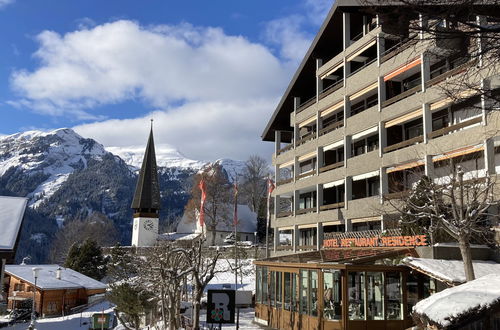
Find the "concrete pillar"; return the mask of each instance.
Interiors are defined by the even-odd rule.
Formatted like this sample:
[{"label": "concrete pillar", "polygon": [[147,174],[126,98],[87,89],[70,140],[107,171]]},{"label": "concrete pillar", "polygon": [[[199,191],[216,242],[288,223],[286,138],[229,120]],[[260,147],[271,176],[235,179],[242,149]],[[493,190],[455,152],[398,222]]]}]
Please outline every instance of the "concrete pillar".
[{"label": "concrete pillar", "polygon": [[279,239],[279,231],[277,227],[275,227],[274,230],[274,250],[275,254],[277,252],[277,248],[279,245],[280,244]]},{"label": "concrete pillar", "polygon": [[343,12],[343,40],[344,50],[348,47],[350,46],[350,21],[350,13]]},{"label": "concrete pillar", "polygon": [[[319,97],[321,93],[323,90],[323,81],[320,77],[316,76],[316,102],[319,102]],[[316,59],[316,70],[318,70],[323,64],[323,63],[322,59]]]},{"label": "concrete pillar", "polygon": [[320,212],[320,208],[323,204],[323,184],[318,184],[317,187],[317,199],[316,204],[318,214]]},{"label": "concrete pillar", "polygon": [[492,139],[486,139],[484,143],[484,151],[485,167],[486,173],[490,175],[494,175],[496,171],[495,168],[495,159],[494,140]]},{"label": "concrete pillar", "polygon": [[347,211],[349,202],[352,198],[352,177],[350,176],[346,176],[345,179],[344,188],[345,194],[344,198],[345,204],[345,208]]},{"label": "concrete pillar", "polygon": [[278,155],[278,151],[281,149],[281,131],[277,130],[275,130],[275,153],[276,157]]},{"label": "concrete pillar", "polygon": [[427,83],[430,79],[430,61],[429,56],[425,53],[424,53],[420,55],[421,57],[421,80],[422,92],[425,92]]},{"label": "concrete pillar", "polygon": [[352,136],[348,135],[347,134],[344,138],[344,167],[347,167],[347,159],[351,158],[351,150]]},{"label": "concrete pillar", "polygon": [[433,156],[431,155],[426,155],[424,159],[424,163],[425,175],[429,177],[430,178],[434,178],[434,165],[432,160]]},{"label": "concrete pillar", "polygon": [[383,167],[381,168],[380,169],[380,202],[382,205],[383,201],[383,197],[384,195],[389,193],[388,178],[387,168]]},{"label": "concrete pillar", "polygon": [[324,234],[322,222],[317,224],[316,241],[317,246],[316,248],[318,251],[321,250],[322,246],[323,246]]},{"label": "concrete pillar", "polygon": [[381,77],[378,77],[378,108],[379,112],[382,111],[382,104],[386,99],[386,88],[385,82],[383,76],[379,76]]},{"label": "concrete pillar", "polygon": [[432,113],[431,113],[429,104],[425,103],[422,105],[423,119],[423,127],[424,143],[426,143],[427,144],[429,139],[428,134],[432,133]]},{"label": "concrete pillar", "polygon": [[378,126],[379,140],[379,157],[382,157],[383,155],[383,150],[387,145],[387,130],[385,127],[385,122],[379,122]]},{"label": "concrete pillar", "polygon": [[380,66],[381,64],[381,58],[383,55],[385,51],[385,39],[381,33],[377,34],[377,65]]}]

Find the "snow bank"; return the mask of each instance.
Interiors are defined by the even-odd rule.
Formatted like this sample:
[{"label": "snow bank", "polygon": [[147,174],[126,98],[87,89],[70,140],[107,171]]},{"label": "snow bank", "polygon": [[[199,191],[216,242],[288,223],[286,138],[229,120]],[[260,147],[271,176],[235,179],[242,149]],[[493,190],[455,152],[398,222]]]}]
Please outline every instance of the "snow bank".
[{"label": "snow bank", "polygon": [[462,317],[472,312],[475,314],[479,313],[487,309],[494,304],[500,303],[500,274],[491,274],[479,278],[473,281],[452,288],[446,289],[427,298],[417,303],[413,308],[413,312],[428,319],[433,323],[436,323],[444,327],[451,325]]}]

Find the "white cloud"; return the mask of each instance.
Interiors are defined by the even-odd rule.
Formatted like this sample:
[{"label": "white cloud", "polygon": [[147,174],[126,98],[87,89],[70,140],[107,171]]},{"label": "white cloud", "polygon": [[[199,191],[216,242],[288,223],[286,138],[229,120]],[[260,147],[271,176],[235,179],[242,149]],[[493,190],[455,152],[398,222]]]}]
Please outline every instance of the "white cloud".
[{"label": "white cloud", "polygon": [[144,27],[132,21],[122,20],[61,35],[51,31],[45,31],[36,36],[41,48],[33,55],[42,62],[35,71],[20,70],[11,75],[11,85],[21,98],[10,103],[29,107],[44,114],[57,115],[68,114],[86,119],[95,116],[90,109],[103,104],[114,104],[129,100],[138,100],[154,107],[167,107],[180,102],[219,101],[230,101],[260,97],[274,97],[281,91],[288,74],[275,56],[264,46],[250,42],[243,37],[226,35],[220,28],[200,28],[187,24]]},{"label": "white cloud", "polygon": [[5,7],[10,4],[14,3],[16,1],[14,0],[0,0],[0,9],[4,8]]}]

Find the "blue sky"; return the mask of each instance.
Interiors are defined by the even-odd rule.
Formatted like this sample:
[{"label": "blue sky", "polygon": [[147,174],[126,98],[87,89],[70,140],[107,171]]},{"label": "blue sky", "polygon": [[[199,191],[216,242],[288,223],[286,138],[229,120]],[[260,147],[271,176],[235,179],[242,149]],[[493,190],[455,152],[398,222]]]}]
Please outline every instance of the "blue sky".
[{"label": "blue sky", "polygon": [[260,134],[331,5],[332,0],[239,0],[187,1],[153,0],[149,1],[127,0],[86,1],[54,0],[0,0],[0,114],[0,135],[33,129],[49,130],[61,127],[72,127],[83,136],[94,138],[106,146],[132,146],[144,144],[150,117],[155,119],[155,133],[157,144],[170,144],[192,159],[211,160],[224,157],[242,159],[255,152],[268,158],[273,145],[260,141]]}]

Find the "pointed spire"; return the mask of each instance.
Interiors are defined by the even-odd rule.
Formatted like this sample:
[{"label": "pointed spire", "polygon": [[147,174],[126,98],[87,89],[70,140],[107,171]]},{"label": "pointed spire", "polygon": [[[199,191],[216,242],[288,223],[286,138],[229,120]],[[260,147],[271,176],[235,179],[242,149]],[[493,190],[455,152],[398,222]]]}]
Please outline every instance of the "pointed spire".
[{"label": "pointed spire", "polygon": [[160,206],[160,192],[158,178],[157,167],[153,134],[153,120],[151,120],[151,129],[142,165],[137,183],[133,201],[131,207],[137,213],[158,213]]}]

